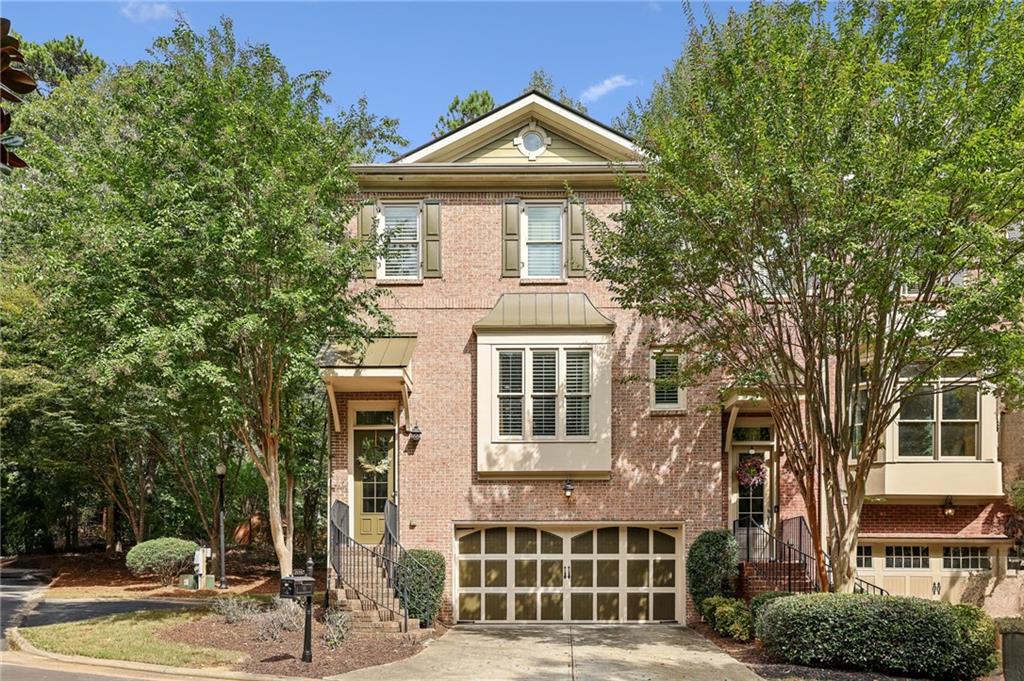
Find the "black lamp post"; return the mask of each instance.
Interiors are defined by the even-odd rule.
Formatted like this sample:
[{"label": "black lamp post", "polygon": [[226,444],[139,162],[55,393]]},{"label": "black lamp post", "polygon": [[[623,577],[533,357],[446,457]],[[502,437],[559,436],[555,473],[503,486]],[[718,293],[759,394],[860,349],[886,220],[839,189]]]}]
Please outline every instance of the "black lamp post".
[{"label": "black lamp post", "polygon": [[220,589],[227,589],[226,574],[225,530],[225,489],[224,485],[226,472],[226,465],[223,463],[218,463],[216,467],[216,473],[219,480],[219,551],[220,583],[219,585]]},{"label": "black lamp post", "polygon": [[[311,639],[312,607],[313,588],[316,588],[311,584],[309,593],[306,597],[305,614],[304,643],[302,657],[302,661],[308,663],[312,662]],[[313,578],[314,561],[311,556],[307,558],[305,577]]]}]

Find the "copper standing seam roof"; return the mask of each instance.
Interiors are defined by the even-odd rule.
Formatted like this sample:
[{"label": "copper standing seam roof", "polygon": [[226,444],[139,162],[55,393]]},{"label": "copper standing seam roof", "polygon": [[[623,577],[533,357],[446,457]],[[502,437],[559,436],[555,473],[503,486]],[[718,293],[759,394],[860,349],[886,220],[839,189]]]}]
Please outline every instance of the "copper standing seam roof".
[{"label": "copper standing seam roof", "polygon": [[614,322],[602,314],[584,293],[507,293],[501,295],[494,308],[474,325],[474,330],[521,330],[525,329],[540,330],[579,330],[610,331],[614,329]]},{"label": "copper standing seam roof", "polygon": [[368,343],[361,356],[345,346],[330,344],[322,350],[317,362],[321,368],[403,368],[409,366],[416,343],[416,334],[409,334],[375,339]]}]

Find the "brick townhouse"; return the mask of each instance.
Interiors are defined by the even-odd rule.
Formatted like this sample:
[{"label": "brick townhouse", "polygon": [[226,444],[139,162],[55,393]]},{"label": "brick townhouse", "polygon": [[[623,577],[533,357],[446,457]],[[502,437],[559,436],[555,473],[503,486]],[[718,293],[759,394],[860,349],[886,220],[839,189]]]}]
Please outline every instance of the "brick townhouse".
[{"label": "brick townhouse", "polygon": [[[440,551],[448,564],[444,615],[455,620],[498,622],[577,621],[687,621],[695,616],[686,596],[684,560],[689,543],[705,529],[755,524],[776,531],[784,518],[801,517],[805,510],[776,464],[763,487],[741,488],[734,473],[741,459],[768,456],[774,449],[772,418],[756,399],[735,397],[722,402],[720,381],[684,390],[657,388],[644,378],[673,372],[676,359],[649,345],[654,323],[618,306],[604,286],[588,277],[583,256],[588,237],[582,208],[609,222],[621,208],[616,175],[641,172],[631,139],[534,91],[391,162],[354,167],[366,202],[354,226],[361,234],[385,228],[391,236],[388,255],[367,276],[368,284],[388,288],[385,306],[399,335],[376,341],[358,357],[336,346],[322,353],[321,374],[328,387],[331,431],[331,550],[334,575],[345,578],[356,547],[392,543]],[[892,457],[871,476],[873,503],[865,512],[862,577],[893,592],[933,596],[922,580],[944,583],[940,597],[949,597],[959,576],[987,568],[1006,573],[1010,543],[1002,534],[1004,461],[1024,458],[1022,419],[1002,419],[995,399],[985,394],[956,414],[962,441],[954,459],[949,446],[933,456],[891,447]],[[919,407],[919,423],[944,432],[942,403]],[[370,589],[352,576],[349,586]]]}]

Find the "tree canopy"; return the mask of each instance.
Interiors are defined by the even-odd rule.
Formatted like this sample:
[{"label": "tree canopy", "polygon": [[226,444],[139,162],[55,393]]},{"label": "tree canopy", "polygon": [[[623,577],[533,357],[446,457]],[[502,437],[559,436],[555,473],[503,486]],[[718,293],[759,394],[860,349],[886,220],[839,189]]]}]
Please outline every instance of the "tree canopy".
[{"label": "tree canopy", "polygon": [[587,108],[583,101],[572,97],[564,87],[559,87],[555,92],[555,85],[553,79],[544,68],[538,68],[532,72],[528,83],[522,92],[528,92],[532,90],[536,90],[555,99],[561,103],[582,113],[587,113]]},{"label": "tree canopy", "polygon": [[456,95],[449,105],[447,113],[439,117],[434,132],[434,137],[439,137],[463,125],[492,111],[496,107],[489,90],[474,90],[462,100]]},{"label": "tree canopy", "polygon": [[[796,477],[812,525],[816,524],[815,477],[822,472],[830,552],[838,586],[850,589],[857,530],[869,471],[902,401],[930,391],[976,385],[1013,400],[1024,384],[1024,244],[1013,236],[1024,215],[1024,7],[1015,2],[921,2],[886,2],[753,4],[748,12],[692,28],[681,57],[660,82],[640,114],[646,178],[622,180],[627,207],[611,229],[597,224],[596,271],[623,304],[671,324],[659,341],[682,351],[679,383],[722,374],[728,388],[762,394],[774,415],[786,465]],[[939,375],[953,379],[937,387]]]},{"label": "tree canopy", "polygon": [[326,416],[316,394],[315,354],[327,340],[358,346],[389,323],[378,307],[378,291],[357,286],[362,268],[379,253],[380,243],[349,237],[345,227],[359,206],[349,164],[389,152],[398,141],[395,121],[370,114],[365,100],[331,115],[326,109],[325,71],[291,76],[266,45],[237,45],[229,19],[202,36],[180,19],[170,35],[156,39],[147,61],[74,78],[23,108],[22,132],[30,141],[32,170],[5,188],[4,231],[13,237],[11,285],[20,284],[41,302],[35,314],[25,314],[25,336],[40,335],[27,351],[69,390],[66,405],[50,402],[45,420],[57,433],[76,434],[82,461],[131,520],[139,542],[145,538],[145,509],[155,498],[160,475],[172,475],[200,514],[211,506],[213,464],[243,454],[265,482],[269,524],[283,574],[290,572],[295,529],[293,500],[303,459],[317,460],[320,437],[308,433],[311,412]]}]

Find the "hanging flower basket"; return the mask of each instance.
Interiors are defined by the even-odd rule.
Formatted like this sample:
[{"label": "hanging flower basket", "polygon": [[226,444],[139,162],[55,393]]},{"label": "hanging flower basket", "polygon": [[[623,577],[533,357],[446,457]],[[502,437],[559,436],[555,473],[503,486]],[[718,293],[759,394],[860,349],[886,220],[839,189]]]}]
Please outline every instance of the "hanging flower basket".
[{"label": "hanging flower basket", "polygon": [[737,479],[742,486],[751,487],[765,484],[767,476],[767,470],[763,458],[751,457],[742,461],[739,465],[737,471]]},{"label": "hanging flower basket", "polygon": [[383,475],[388,472],[390,448],[370,439],[362,441],[361,451],[356,460],[365,472]]}]

